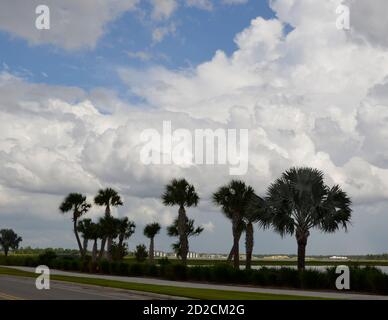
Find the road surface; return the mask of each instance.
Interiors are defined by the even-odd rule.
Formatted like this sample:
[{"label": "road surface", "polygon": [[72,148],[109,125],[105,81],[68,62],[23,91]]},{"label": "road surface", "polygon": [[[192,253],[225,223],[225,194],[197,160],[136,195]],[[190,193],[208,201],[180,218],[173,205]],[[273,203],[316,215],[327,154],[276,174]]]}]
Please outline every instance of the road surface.
[{"label": "road surface", "polygon": [[171,299],[172,297],[150,293],[108,288],[104,287],[79,284],[68,283],[50,280],[50,290],[38,290],[35,286],[35,278],[30,278],[0,275],[0,300],[148,300]]},{"label": "road surface", "polygon": [[[125,282],[151,284],[190,288],[210,289],[232,291],[249,292],[253,292],[271,294],[276,294],[309,297],[314,297],[334,299],[368,300],[388,300],[388,296],[363,294],[360,294],[343,291],[315,291],[291,289],[279,289],[265,288],[250,286],[222,285],[203,283],[180,281],[174,281],[158,279],[137,277],[129,277],[81,273],[56,270],[50,270],[51,274],[56,275],[62,275],[80,277],[84,277],[102,279],[113,280]],[[35,269],[30,267],[13,267],[7,266],[7,267],[30,272],[35,272]],[[0,292],[1,290],[1,284],[0,286]]]}]

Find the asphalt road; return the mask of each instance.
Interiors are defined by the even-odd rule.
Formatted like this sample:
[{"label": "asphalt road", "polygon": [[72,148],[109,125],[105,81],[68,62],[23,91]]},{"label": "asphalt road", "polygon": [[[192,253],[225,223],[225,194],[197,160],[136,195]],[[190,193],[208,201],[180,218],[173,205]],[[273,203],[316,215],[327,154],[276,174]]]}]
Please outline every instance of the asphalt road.
[{"label": "asphalt road", "polygon": [[50,290],[38,290],[35,286],[35,279],[33,278],[6,276],[0,275],[0,300],[146,300],[171,299],[171,297],[149,293],[107,288],[106,287],[92,286],[54,281],[50,281]]}]

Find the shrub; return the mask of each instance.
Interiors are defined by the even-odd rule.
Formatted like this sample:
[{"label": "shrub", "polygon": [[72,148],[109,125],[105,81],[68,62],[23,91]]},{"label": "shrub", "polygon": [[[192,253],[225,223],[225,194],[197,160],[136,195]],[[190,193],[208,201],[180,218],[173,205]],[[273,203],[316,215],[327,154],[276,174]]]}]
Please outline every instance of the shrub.
[{"label": "shrub", "polygon": [[141,263],[133,263],[129,265],[129,275],[134,276],[140,276],[144,275],[145,265]]},{"label": "shrub", "polygon": [[160,268],[154,264],[148,264],[147,271],[147,275],[153,277],[159,276],[159,270]]},{"label": "shrub", "polygon": [[105,260],[100,261],[98,265],[99,265],[99,269],[101,273],[108,274],[109,274],[110,270],[110,265],[109,261],[104,259]]},{"label": "shrub", "polygon": [[164,265],[171,264],[170,259],[169,261],[168,257],[164,257],[159,259],[158,259],[157,263],[160,265]]},{"label": "shrub", "polygon": [[128,263],[122,262],[118,264],[118,273],[123,276],[128,276],[129,274],[129,267]]},{"label": "shrub", "polygon": [[117,262],[113,261],[114,262],[109,262],[109,273],[113,275],[117,275],[119,272],[119,264]]},{"label": "shrub", "polygon": [[52,262],[57,258],[57,254],[52,250],[49,249],[42,253],[38,256],[38,263],[41,265],[45,265],[51,267],[52,267]]},{"label": "shrub", "polygon": [[300,273],[300,280],[301,288],[310,289],[326,289],[330,287],[327,274],[326,272],[321,272],[317,270],[304,270],[304,271]]},{"label": "shrub", "polygon": [[143,244],[136,246],[135,255],[135,257],[138,262],[142,262],[145,261],[148,256],[148,255],[145,244],[144,246]]},{"label": "shrub", "polygon": [[188,278],[191,280],[199,281],[203,280],[207,280],[203,278],[205,277],[204,276],[203,271],[204,267],[198,266],[194,266],[190,268],[188,268]]},{"label": "shrub", "polygon": [[180,263],[176,263],[167,265],[163,268],[164,272],[163,276],[168,279],[171,280],[186,280],[187,278],[188,271],[188,267]]},{"label": "shrub", "polygon": [[38,264],[37,260],[35,259],[37,258],[30,257],[26,257],[25,262],[25,264],[23,265],[31,267],[36,267]]},{"label": "shrub", "polygon": [[74,271],[81,271],[81,264],[80,260],[71,260],[70,267],[71,270]]},{"label": "shrub", "polygon": [[212,270],[211,279],[212,281],[225,283],[226,282],[232,282],[235,271],[233,267],[232,266],[228,264],[221,263],[215,265]]},{"label": "shrub", "polygon": [[111,247],[111,251],[112,259],[115,261],[119,261],[123,260],[124,257],[127,256],[128,252],[128,249],[126,244],[124,244],[120,245],[114,242],[113,242]]},{"label": "shrub", "polygon": [[67,271],[68,270],[70,270],[70,265],[71,261],[67,259],[63,259],[62,261],[62,265],[63,269]]},{"label": "shrub", "polygon": [[295,288],[299,288],[300,286],[299,273],[296,269],[286,268],[282,268],[278,270],[277,269],[276,276],[277,276],[276,283],[277,286],[291,287]]}]

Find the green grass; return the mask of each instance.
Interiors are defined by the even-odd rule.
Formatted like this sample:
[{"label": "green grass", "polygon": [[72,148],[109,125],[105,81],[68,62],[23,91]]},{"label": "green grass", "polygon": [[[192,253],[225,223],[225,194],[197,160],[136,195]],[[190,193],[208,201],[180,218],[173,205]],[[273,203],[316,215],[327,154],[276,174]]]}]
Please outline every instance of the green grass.
[{"label": "green grass", "polygon": [[[147,292],[195,299],[210,300],[323,300],[325,299],[299,296],[256,293],[208,289],[186,288],[180,287],[157,285],[133,283],[84,277],[80,277],[56,275],[51,275],[51,279],[61,281],[114,288]],[[0,267],[0,275],[6,275],[28,277],[36,277],[36,273],[22,271],[10,268]]]}]

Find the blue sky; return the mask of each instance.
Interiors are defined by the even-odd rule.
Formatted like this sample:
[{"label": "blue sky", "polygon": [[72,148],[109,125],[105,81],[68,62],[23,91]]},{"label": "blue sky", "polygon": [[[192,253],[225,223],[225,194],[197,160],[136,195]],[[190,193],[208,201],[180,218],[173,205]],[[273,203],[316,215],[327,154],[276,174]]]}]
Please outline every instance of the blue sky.
[{"label": "blue sky", "polygon": [[[124,88],[115,72],[116,67],[129,66],[139,68],[146,67],[153,64],[164,65],[169,68],[175,69],[193,66],[210,59],[218,49],[230,54],[237,48],[233,40],[234,36],[248,25],[250,21],[258,16],[262,16],[267,19],[275,16],[266,1],[250,1],[245,4],[235,5],[223,5],[219,3],[210,11],[184,6],[180,6],[164,25],[172,23],[176,26],[175,32],[167,36],[160,42],[154,43],[152,39],[152,30],[159,24],[148,17],[150,13],[149,2],[143,1],[139,8],[142,11],[126,12],[105,27],[105,35],[97,41],[97,47],[69,51],[50,44],[31,45],[27,41],[6,32],[0,32],[0,51],[1,67],[32,82],[79,87],[87,90],[97,87],[116,89],[122,96]],[[137,53],[144,52],[151,57],[145,60],[129,57],[128,53]]]}]

